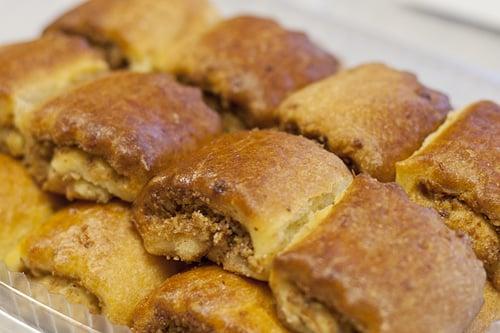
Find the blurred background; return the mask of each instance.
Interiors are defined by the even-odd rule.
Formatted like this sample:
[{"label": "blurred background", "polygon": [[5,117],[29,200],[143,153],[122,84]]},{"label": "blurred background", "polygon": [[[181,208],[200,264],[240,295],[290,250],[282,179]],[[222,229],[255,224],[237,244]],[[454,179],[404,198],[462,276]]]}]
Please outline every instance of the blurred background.
[{"label": "blurred background", "polygon": [[[487,98],[500,102],[500,0],[293,0],[213,0],[227,16],[245,11],[273,17],[290,27],[306,31],[314,39],[340,56],[347,66],[367,61],[376,60],[416,72],[426,82],[449,92],[456,104],[461,105],[476,99]],[[0,0],[0,44],[35,37],[41,28],[61,12],[77,4],[80,0]]]}]

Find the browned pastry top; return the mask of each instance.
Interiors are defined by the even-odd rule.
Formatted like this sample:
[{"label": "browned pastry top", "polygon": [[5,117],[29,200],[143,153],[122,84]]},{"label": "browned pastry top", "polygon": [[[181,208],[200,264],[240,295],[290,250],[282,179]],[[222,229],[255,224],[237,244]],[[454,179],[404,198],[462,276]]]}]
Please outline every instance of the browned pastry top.
[{"label": "browned pastry top", "polygon": [[332,77],[312,85],[290,96],[279,108],[278,115],[284,127],[297,127],[299,133],[324,140],[330,150],[350,162],[357,171],[365,172],[382,181],[393,181],[395,177],[395,163],[408,157],[419,148],[425,138],[443,122],[450,107],[447,97],[420,84],[414,74],[395,70],[381,64],[366,64],[340,73]]},{"label": "browned pastry top", "polygon": [[[84,36],[97,45],[102,47],[108,51],[119,52],[113,56],[123,57],[134,69],[147,71],[152,69],[169,70],[175,60],[175,54],[185,40],[192,38],[206,29],[218,20],[217,10],[206,0],[89,0],[68,12],[50,25],[46,30],[50,32],[57,31]],[[119,50],[111,50],[115,46]]]},{"label": "browned pastry top", "polygon": [[[86,67],[90,74],[90,70],[100,68],[103,72],[106,67],[101,54],[91,48],[85,40],[77,37],[68,37],[58,34],[54,34],[32,41],[14,44],[0,47],[0,125],[12,125],[12,114],[4,114],[4,103],[12,103],[13,95],[22,98],[24,103],[38,102],[39,96],[50,95],[47,91],[40,91],[36,94],[26,96],[21,93],[27,86],[40,85],[40,81],[55,80],[59,77],[69,76],[74,71],[83,76]],[[8,102],[2,102],[3,98],[7,98]]]},{"label": "browned pastry top", "polygon": [[240,108],[248,125],[267,125],[274,119],[273,111],[287,95],[293,91],[336,72],[339,65],[335,58],[315,45],[302,33],[286,30],[273,20],[248,16],[241,16],[223,21],[211,29],[185,50],[185,55],[181,58],[178,73],[190,81],[221,97],[223,103]]},{"label": "browned pastry top", "polygon": [[36,75],[41,73],[45,74],[50,72],[52,69],[60,67],[69,62],[73,62],[76,57],[88,57],[97,59],[101,59],[100,53],[92,49],[84,39],[77,37],[69,37],[58,34],[53,34],[36,40],[4,46],[0,47],[0,88],[1,94],[8,94],[20,84],[31,79]]},{"label": "browned pastry top", "polygon": [[455,197],[464,202],[475,212],[484,216],[494,225],[500,226],[500,106],[492,102],[483,101],[472,105],[452,116],[436,136],[430,137],[427,144],[411,158],[398,164],[398,169],[405,169],[406,173],[416,174],[419,181],[430,182],[429,186],[434,190]]},{"label": "browned pastry top", "polygon": [[282,333],[287,332],[281,325],[277,318],[270,292],[264,284],[241,277],[214,266],[193,269],[174,276],[166,280],[163,285],[151,294],[148,299],[137,308],[134,317],[133,329],[138,333],[157,332],[169,329],[176,332],[182,329],[186,332],[226,332]]},{"label": "browned pastry top", "polygon": [[23,260],[32,273],[38,276],[53,275],[73,281],[98,298],[103,311],[114,323],[129,325],[135,306],[167,278],[179,270],[179,265],[148,254],[144,249],[131,221],[130,209],[125,204],[111,203],[106,205],[90,204],[75,204],[56,213],[42,225],[31,233],[23,243],[22,251]]},{"label": "browned pastry top", "polygon": [[237,132],[221,136],[175,163],[151,180],[136,201],[135,218],[139,225],[146,225],[150,223],[166,223],[162,218],[165,214],[175,215],[177,208],[171,200],[190,205],[195,199],[203,202],[215,213],[231,218],[240,223],[251,235],[256,257],[268,255],[291,235],[287,229],[292,222],[299,220],[331,203],[350,184],[352,177],[348,170],[336,156],[324,150],[317,144],[305,138],[271,130]]},{"label": "browned pastry top", "polygon": [[275,268],[310,297],[323,303],[331,310],[335,309],[340,315],[362,332],[430,332],[462,332],[466,329],[481,307],[485,275],[482,265],[476,258],[466,239],[458,237],[445,226],[436,212],[412,203],[398,185],[379,183],[367,176],[363,175],[357,177],[330,214],[316,230],[275,260]]},{"label": "browned pastry top", "polygon": [[75,146],[90,154],[104,158],[120,175],[141,179],[148,178],[156,168],[172,158],[175,153],[191,148],[201,141],[217,133],[221,126],[219,116],[204,104],[201,94],[198,89],[182,86],[165,74],[144,74],[125,72],[117,72],[87,84],[56,98],[34,113],[31,132],[38,141],[51,141],[60,146]]}]

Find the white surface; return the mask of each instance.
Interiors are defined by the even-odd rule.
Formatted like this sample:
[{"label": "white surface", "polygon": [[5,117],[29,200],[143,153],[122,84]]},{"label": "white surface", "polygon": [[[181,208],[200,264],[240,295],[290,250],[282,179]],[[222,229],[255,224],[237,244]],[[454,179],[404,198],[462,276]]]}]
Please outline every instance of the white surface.
[{"label": "white surface", "polygon": [[[289,0],[278,2],[301,6],[337,22],[341,22],[395,42],[401,45],[443,58],[460,66],[465,66],[494,77],[500,81],[500,34],[489,33],[464,25],[455,24],[414,11],[404,4],[414,3],[451,12],[459,16],[500,25],[500,0],[334,0]],[[41,28],[59,13],[79,2],[79,0],[0,0],[0,43],[10,42],[35,36],[39,33]],[[260,8],[265,1],[265,6],[272,7],[275,0],[258,0],[250,1],[240,0],[226,1],[214,0],[219,3],[228,4],[236,8],[252,7],[255,1]],[[294,24],[301,26],[302,20],[298,19]],[[280,15],[279,11],[273,14]]]},{"label": "white surface", "polygon": [[500,32],[500,1],[496,0],[476,0],[472,1],[468,0],[405,0],[420,7],[440,12],[438,13],[466,21],[470,21],[480,25],[494,29]]}]

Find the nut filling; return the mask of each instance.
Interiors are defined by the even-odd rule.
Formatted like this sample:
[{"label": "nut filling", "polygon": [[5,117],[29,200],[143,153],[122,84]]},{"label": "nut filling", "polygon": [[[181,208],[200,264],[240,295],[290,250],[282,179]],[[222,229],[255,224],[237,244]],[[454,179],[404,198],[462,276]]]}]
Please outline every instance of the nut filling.
[{"label": "nut filling", "polygon": [[328,308],[318,300],[307,295],[295,282],[288,281],[282,283],[276,295],[277,300],[281,312],[279,313],[280,317],[292,327],[300,327],[301,332],[314,333],[321,333],[325,332],[334,333],[360,333],[348,319],[335,309]]},{"label": "nut filling", "polygon": [[447,194],[440,191],[434,190],[432,185],[427,182],[420,182],[418,186],[418,192],[425,201],[427,206],[434,207],[444,219],[447,226],[454,230],[466,233],[472,239],[472,246],[478,258],[484,262],[487,273],[495,285],[500,284],[500,239],[498,233],[493,225],[489,223],[489,219],[486,215],[476,212],[468,205],[456,195]]},{"label": "nut filling", "polygon": [[[149,225],[153,232],[147,234],[156,236],[150,236],[144,241],[148,252],[159,255],[165,255],[167,258],[191,262],[200,260],[205,257],[221,265],[228,270],[241,272],[245,275],[251,276],[253,272],[261,272],[252,263],[252,258],[254,251],[249,233],[235,220],[217,213],[210,209],[200,200],[194,200],[187,202],[165,200],[161,204],[161,208],[151,210],[157,213],[150,216],[154,216],[155,223]],[[185,196],[179,195],[171,198],[182,198]]]},{"label": "nut filling", "polygon": [[112,196],[116,196],[126,201],[133,201],[139,189],[127,178],[118,174],[110,165],[101,158],[86,153],[76,148],[67,147],[59,148],[55,148],[53,144],[49,142],[38,143],[30,149],[36,151],[27,162],[36,179],[43,184],[43,189],[53,192],[64,194],[70,199],[77,199],[90,200],[104,203],[109,201]]}]

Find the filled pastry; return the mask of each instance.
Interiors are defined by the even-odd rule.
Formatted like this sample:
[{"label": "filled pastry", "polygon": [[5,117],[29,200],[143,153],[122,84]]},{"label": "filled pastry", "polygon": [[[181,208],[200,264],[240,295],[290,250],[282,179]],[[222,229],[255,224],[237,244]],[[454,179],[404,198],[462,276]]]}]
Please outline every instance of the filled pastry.
[{"label": "filled pastry", "polygon": [[314,142],[305,138],[271,130],[237,132],[223,135],[174,163],[151,180],[139,196],[134,205],[134,219],[148,252],[184,261],[198,261],[204,256],[221,265],[227,270],[266,281],[271,260],[282,249],[303,229],[313,225],[319,215],[335,202],[352,180],[351,174],[339,158],[323,149]]},{"label": "filled pastry", "polygon": [[40,188],[36,185],[22,165],[21,163],[5,155],[0,154],[0,261],[5,261],[11,270],[15,270],[19,269],[20,261],[19,253],[17,245],[24,236],[47,219],[53,213],[54,203],[48,195],[42,192]]},{"label": "filled pastry", "polygon": [[114,196],[126,201],[132,201],[157,168],[168,162],[178,153],[193,148],[204,140],[218,133],[221,127],[219,115],[204,104],[200,91],[194,88],[182,86],[165,74],[147,74],[128,72],[116,72],[70,91],[50,101],[32,114],[29,132],[31,139],[27,146],[26,160],[32,173],[47,191],[64,194],[69,199],[82,199],[105,202]]},{"label": "filled pastry", "polygon": [[288,332],[278,320],[274,306],[272,296],[267,286],[260,282],[253,281],[225,271],[215,266],[208,266],[193,269],[176,275],[168,279],[156,290],[135,310],[132,328],[137,333],[176,332],[189,332],[206,333],[213,332],[228,333],[232,332],[249,333],[283,333]]},{"label": "filled pastry", "polygon": [[193,38],[218,21],[218,13],[208,0],[89,0],[63,15],[46,28],[46,33],[58,32],[85,37],[95,46],[100,48],[105,52],[108,61],[113,68],[129,67],[133,70],[144,71],[158,70],[167,71],[171,69],[176,60],[176,53],[186,41]]},{"label": "filled pastry", "polygon": [[52,294],[63,296],[66,300],[72,304],[78,304],[84,306],[92,314],[101,314],[101,307],[99,303],[99,299],[93,294],[83,287],[71,279],[50,275],[45,275],[38,277],[27,275],[31,283],[36,283],[43,286],[45,290]]},{"label": "filled pastry", "polygon": [[183,52],[175,71],[181,80],[202,87],[210,98],[215,99],[222,112],[234,112],[243,119],[247,126],[266,126],[274,124],[274,110],[286,96],[296,90],[336,72],[339,66],[338,62],[334,57],[311,42],[305,34],[285,29],[273,20],[250,16],[241,16],[222,21],[186,47]]},{"label": "filled pastry", "polygon": [[341,199],[317,228],[283,252],[274,261],[270,282],[281,316],[290,328],[298,332],[325,333],[338,332],[418,333],[439,332],[464,332],[482,307],[485,273],[481,263],[476,258],[467,240],[458,236],[444,225],[436,211],[416,205],[410,201],[402,189],[396,184],[383,184],[364,174],[356,177]]},{"label": "filled pastry", "polygon": [[[487,283],[484,289],[484,295],[483,293],[484,302],[479,313],[472,323],[470,327],[464,332],[468,333],[482,333],[489,332],[488,330],[495,321],[500,321],[500,292],[493,287],[490,283]],[[497,332],[495,331],[491,331],[491,333]]]},{"label": "filled pastry", "polygon": [[25,126],[26,116],[36,107],[45,101],[57,95],[67,88],[107,71],[107,65],[100,53],[92,49],[83,39],[55,34],[35,40],[0,47],[0,151],[18,157],[24,154],[25,139],[22,132]]},{"label": "filled pastry", "polygon": [[405,189],[413,200],[422,205],[435,208],[443,217],[446,225],[453,229],[465,233],[470,237],[477,256],[483,261],[493,285],[500,289],[500,151],[500,105],[485,101],[476,103],[451,114],[445,124],[434,134],[427,139],[421,149],[410,158],[397,164],[397,180]]},{"label": "filled pastry", "polygon": [[113,323],[130,325],[133,310],[147,295],[167,278],[178,271],[179,267],[177,263],[169,262],[159,257],[154,257],[146,253],[131,221],[130,209],[123,204],[111,203],[105,205],[93,204],[75,204],[58,212],[26,238],[21,246],[22,260],[31,274],[40,277],[52,275],[75,283],[99,300],[99,311],[106,315]]},{"label": "filled pastry", "polygon": [[414,74],[396,70],[381,64],[366,64],[340,73],[303,89],[289,97],[279,108],[277,112],[282,128],[316,139],[325,144],[326,148],[342,158],[354,171],[367,173],[381,181],[393,181],[395,177],[395,163],[405,159],[418,149],[426,137],[437,128],[445,119],[450,107],[447,96],[421,85]]}]

